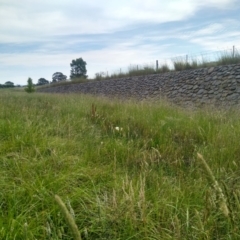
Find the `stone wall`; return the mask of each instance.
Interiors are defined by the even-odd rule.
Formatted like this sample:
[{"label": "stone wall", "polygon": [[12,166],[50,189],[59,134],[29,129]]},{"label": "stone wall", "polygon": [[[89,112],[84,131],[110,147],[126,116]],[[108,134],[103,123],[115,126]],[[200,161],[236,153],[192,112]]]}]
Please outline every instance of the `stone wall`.
[{"label": "stone wall", "polygon": [[235,64],[233,65],[219,66],[215,67],[181,71],[177,72],[170,72],[162,74],[156,74],[145,76],[129,77],[118,79],[95,81],[90,81],[86,83],[81,83],[58,86],[54,86],[47,88],[38,89],[38,92],[59,93],[78,93],[89,94],[127,98],[131,98],[144,99],[148,98],[157,99],[166,98],[174,103],[185,105],[199,105],[211,103],[215,105],[234,105],[240,103],[240,64]]}]

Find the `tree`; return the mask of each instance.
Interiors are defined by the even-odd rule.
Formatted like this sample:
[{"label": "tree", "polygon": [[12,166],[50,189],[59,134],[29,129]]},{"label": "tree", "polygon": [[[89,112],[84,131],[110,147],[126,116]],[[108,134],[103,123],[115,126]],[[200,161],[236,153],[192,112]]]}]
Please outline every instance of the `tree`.
[{"label": "tree", "polygon": [[33,83],[31,78],[28,78],[27,84],[28,83],[27,87],[25,89],[26,92],[31,93],[35,91]]},{"label": "tree", "polygon": [[44,78],[40,78],[38,81],[37,85],[42,85],[49,84],[49,81]]},{"label": "tree", "polygon": [[53,81],[51,82],[56,82],[66,80],[67,78],[67,76],[60,72],[57,72],[52,75],[52,79]]},{"label": "tree", "polygon": [[75,60],[72,60],[72,63],[70,63],[71,69],[71,73],[70,77],[71,79],[76,78],[82,77],[86,78],[89,77],[85,74],[87,73],[86,67],[87,63],[81,58],[79,58]]},{"label": "tree", "polygon": [[6,81],[8,82],[5,82],[5,86],[8,87],[14,87],[14,83],[10,81]]}]

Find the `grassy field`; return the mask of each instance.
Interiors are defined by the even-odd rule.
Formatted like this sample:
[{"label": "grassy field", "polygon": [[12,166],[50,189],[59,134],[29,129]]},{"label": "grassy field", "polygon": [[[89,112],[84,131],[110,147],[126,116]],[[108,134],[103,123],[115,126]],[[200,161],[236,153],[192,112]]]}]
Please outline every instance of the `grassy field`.
[{"label": "grassy field", "polygon": [[20,91],[0,90],[0,239],[115,239],[132,239],[179,239],[240,239],[240,143],[240,123],[239,112],[233,110],[221,111],[204,109],[193,112],[172,106],[166,103],[128,102],[76,95],[51,95],[35,93],[29,94]]}]

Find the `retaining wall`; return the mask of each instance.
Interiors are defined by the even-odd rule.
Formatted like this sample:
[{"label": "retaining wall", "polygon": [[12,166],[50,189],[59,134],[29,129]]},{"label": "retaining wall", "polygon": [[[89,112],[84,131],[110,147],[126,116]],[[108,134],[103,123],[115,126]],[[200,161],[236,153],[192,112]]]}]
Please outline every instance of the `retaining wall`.
[{"label": "retaining wall", "polygon": [[174,103],[185,105],[200,105],[205,104],[224,105],[224,106],[240,104],[240,64],[235,64],[233,65],[229,65],[191,70],[187,70],[176,72],[170,72],[162,74],[155,74],[146,76],[128,77],[119,79],[115,79],[98,81],[90,81],[86,83],[81,83],[58,86],[54,86],[47,88],[38,89],[38,92],[59,93],[78,93],[89,94],[127,98],[147,99],[145,98],[156,99],[166,98]]}]

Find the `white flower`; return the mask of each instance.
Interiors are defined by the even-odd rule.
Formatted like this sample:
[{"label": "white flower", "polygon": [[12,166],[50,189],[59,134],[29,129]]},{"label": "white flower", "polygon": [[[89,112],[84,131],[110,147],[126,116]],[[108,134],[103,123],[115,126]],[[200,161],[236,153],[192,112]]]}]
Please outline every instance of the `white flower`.
[{"label": "white flower", "polygon": [[122,131],[124,129],[120,127],[115,127],[115,130],[118,131]]}]

